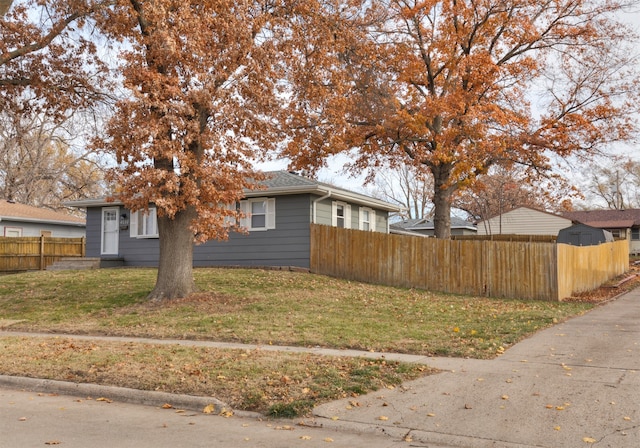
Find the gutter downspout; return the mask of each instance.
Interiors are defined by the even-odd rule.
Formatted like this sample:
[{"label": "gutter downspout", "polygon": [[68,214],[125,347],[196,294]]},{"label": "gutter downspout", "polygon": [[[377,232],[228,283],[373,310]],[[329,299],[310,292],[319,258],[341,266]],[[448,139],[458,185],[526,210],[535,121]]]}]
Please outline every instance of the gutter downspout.
[{"label": "gutter downspout", "polygon": [[332,194],[332,190],[328,190],[328,192],[326,195],[316,199],[313,201],[312,222],[313,224],[317,224],[317,203],[323,200],[330,198]]}]

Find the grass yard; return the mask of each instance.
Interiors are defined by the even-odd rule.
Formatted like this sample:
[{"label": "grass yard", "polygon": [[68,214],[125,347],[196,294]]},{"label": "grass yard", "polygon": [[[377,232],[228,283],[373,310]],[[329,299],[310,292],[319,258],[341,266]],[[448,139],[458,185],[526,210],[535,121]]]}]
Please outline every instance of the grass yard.
[{"label": "grass yard", "polygon": [[[155,282],[155,269],[105,269],[86,271],[45,271],[3,276],[0,282],[0,321],[20,321],[11,325],[11,330],[102,335],[120,335],[159,338],[201,339],[246,343],[330,347],[457,357],[491,358],[537,330],[582,313],[594,306],[588,298],[562,303],[495,299],[451,295],[357,283],[304,273],[239,269],[198,269],[194,272],[200,292],[189,298],[158,305],[148,303],[144,298]],[[106,384],[216,397],[239,409],[255,410],[282,416],[301,415],[317,403],[394,385],[431,372],[427,367],[377,361],[255,351],[220,350],[124,343],[95,343],[74,341],[64,338],[23,338],[9,336],[1,338],[0,373]]]}]

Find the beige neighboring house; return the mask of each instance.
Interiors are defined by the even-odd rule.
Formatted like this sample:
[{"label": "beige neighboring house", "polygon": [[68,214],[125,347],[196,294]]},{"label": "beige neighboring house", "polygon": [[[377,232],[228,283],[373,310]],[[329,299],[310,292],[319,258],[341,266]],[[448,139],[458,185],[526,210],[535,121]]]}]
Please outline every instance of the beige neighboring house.
[{"label": "beige neighboring house", "polygon": [[570,218],[565,217],[544,211],[525,207],[520,207],[513,210],[477,223],[477,235],[553,235],[557,236],[559,231],[574,224]]},{"label": "beige neighboring house", "polygon": [[63,213],[4,200],[0,200],[0,236],[7,237],[36,237],[45,236],[49,237],[72,238],[85,237],[86,231],[86,219],[80,218]]}]

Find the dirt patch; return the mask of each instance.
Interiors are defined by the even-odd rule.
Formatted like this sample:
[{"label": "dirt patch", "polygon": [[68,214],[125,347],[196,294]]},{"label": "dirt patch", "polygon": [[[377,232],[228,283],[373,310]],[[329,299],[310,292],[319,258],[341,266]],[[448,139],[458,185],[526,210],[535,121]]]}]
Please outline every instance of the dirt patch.
[{"label": "dirt patch", "polygon": [[19,319],[21,320],[1,319],[0,320],[0,329],[5,329],[10,327],[10,326],[25,322],[25,320]]},{"label": "dirt patch", "polygon": [[577,294],[562,301],[568,302],[601,303],[605,303],[618,296],[634,289],[640,286],[640,266],[633,265],[629,271],[607,282],[596,289]]}]

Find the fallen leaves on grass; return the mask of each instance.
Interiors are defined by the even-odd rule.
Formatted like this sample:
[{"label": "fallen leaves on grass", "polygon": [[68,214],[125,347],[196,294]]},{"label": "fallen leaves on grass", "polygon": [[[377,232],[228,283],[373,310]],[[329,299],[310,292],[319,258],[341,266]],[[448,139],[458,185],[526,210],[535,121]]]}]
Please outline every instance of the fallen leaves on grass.
[{"label": "fallen leaves on grass", "polygon": [[[179,345],[160,345],[124,342],[74,340],[60,337],[0,337],[0,374],[99,384],[145,390],[213,397],[227,404],[230,408],[268,413],[281,417],[292,417],[306,413],[315,405],[336,399],[356,396],[435,372],[426,366],[373,359],[323,356],[313,354],[265,351],[261,350],[229,350]],[[215,405],[205,407],[204,413],[216,413]],[[101,396],[97,401],[111,403],[110,399]],[[227,380],[218,381],[221,376]]]}]

